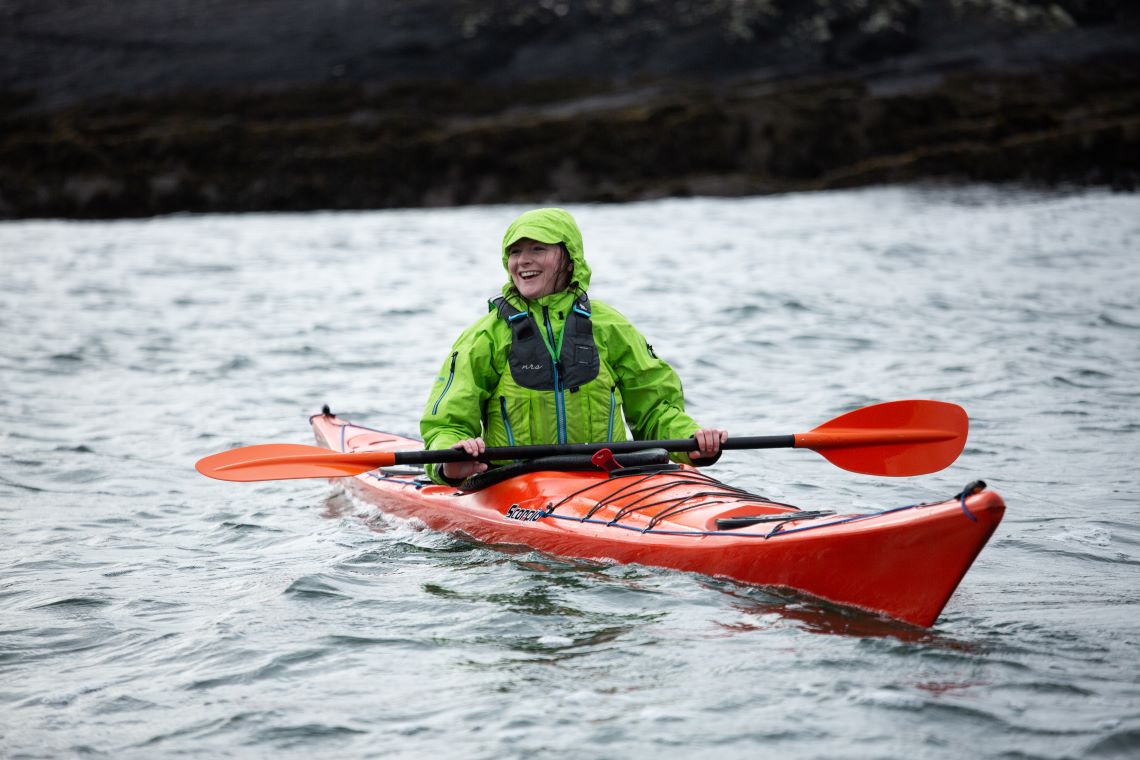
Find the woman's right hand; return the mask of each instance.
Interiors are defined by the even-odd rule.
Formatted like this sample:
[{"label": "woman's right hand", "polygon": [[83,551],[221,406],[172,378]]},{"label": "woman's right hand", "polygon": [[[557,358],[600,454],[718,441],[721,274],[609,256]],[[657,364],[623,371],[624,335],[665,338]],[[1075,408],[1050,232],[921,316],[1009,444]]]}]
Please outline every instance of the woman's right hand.
[{"label": "woman's right hand", "polygon": [[[488,465],[482,462],[472,461],[470,462],[451,462],[443,464],[441,469],[444,476],[450,480],[461,480],[475,474],[488,470]],[[486,445],[481,436],[460,441],[449,448],[463,450],[473,458],[480,456],[486,451]]]}]

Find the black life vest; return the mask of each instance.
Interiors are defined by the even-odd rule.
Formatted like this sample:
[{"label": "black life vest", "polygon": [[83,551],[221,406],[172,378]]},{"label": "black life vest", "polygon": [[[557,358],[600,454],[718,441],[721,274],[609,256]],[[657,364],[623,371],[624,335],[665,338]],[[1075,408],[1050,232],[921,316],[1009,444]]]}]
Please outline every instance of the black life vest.
[{"label": "black life vest", "polygon": [[501,296],[491,300],[491,304],[508,324],[512,332],[512,342],[509,355],[509,365],[513,379],[518,385],[532,390],[549,391],[556,390],[556,378],[561,388],[573,392],[598,376],[600,364],[599,353],[594,339],[588,297],[583,293],[575,301],[565,321],[561,350],[557,362],[552,362],[550,352],[533,316],[514,307]]}]

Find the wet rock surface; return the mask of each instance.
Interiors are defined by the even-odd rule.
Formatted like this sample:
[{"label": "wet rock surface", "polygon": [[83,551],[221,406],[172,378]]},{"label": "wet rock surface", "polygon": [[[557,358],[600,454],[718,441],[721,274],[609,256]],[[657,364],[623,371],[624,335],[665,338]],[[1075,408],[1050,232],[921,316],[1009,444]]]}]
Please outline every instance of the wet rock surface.
[{"label": "wet rock surface", "polygon": [[475,3],[410,0],[401,3],[183,0],[177,3],[7,0],[0,10],[0,216],[114,217],[193,211],[340,209],[503,202],[612,201],[692,194],[735,195],[927,179],[1093,184],[1133,190],[1140,174],[1140,15],[1118,0],[851,0],[838,2],[610,0]]}]

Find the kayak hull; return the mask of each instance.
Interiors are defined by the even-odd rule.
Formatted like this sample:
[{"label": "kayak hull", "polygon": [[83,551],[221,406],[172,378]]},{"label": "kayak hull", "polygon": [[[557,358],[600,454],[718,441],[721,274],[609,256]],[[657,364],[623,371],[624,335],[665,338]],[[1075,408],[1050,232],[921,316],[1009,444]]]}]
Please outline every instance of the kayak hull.
[{"label": "kayak hull", "polygon": [[[938,503],[907,506],[871,514],[856,513],[796,518],[797,508],[745,494],[686,466],[676,469],[612,477],[606,473],[542,471],[511,478],[472,493],[425,482],[413,472],[380,470],[339,479],[351,494],[386,513],[417,520],[433,530],[460,533],[486,543],[524,545],[558,556],[671,568],[773,588],[788,589],[924,627],[932,625],[1004,515],[1004,503],[998,494],[986,491]],[[317,443],[335,451],[422,449],[421,442],[348,423],[332,416],[318,415],[311,419]],[[718,519],[763,518],[761,522],[734,529],[718,529]]]}]

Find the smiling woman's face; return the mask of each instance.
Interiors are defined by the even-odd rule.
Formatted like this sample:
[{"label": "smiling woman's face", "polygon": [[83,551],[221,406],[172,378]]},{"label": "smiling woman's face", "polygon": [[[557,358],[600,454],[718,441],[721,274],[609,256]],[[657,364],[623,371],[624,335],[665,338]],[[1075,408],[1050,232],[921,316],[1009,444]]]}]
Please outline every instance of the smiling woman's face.
[{"label": "smiling woman's face", "polygon": [[508,247],[508,269],[514,286],[525,299],[532,300],[564,289],[569,281],[569,272],[568,263],[560,245],[544,243],[524,237]]}]

